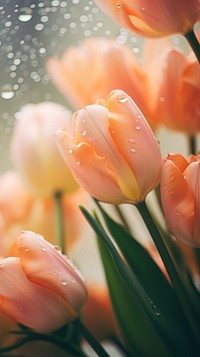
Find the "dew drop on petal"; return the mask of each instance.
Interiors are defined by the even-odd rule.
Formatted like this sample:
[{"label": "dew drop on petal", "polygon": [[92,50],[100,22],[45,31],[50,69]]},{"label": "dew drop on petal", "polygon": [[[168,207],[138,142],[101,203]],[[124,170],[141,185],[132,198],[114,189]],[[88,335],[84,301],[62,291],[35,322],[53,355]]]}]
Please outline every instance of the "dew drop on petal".
[{"label": "dew drop on petal", "polygon": [[130,138],[129,136],[129,140],[132,144],[133,143],[135,142],[135,138],[131,136]]},{"label": "dew drop on petal", "polygon": [[84,136],[88,133],[87,132],[84,128],[81,132],[81,135]]},{"label": "dew drop on petal", "polygon": [[61,285],[66,286],[67,284],[67,280],[65,279],[61,279]]},{"label": "dew drop on petal", "polygon": [[62,252],[62,248],[58,245],[56,245],[55,244],[54,249],[60,253]]},{"label": "dew drop on petal", "polygon": [[136,130],[140,130],[141,128],[142,127],[138,124],[136,124],[135,127]]},{"label": "dew drop on petal", "polygon": [[69,154],[72,154],[73,153],[73,149],[71,148],[69,148],[68,151]]},{"label": "dew drop on petal", "polygon": [[129,100],[128,99],[126,96],[122,95],[118,96],[117,95],[117,100],[121,103],[125,103]]},{"label": "dew drop on petal", "polygon": [[136,149],[132,148],[130,148],[130,150],[132,153],[136,153]]},{"label": "dew drop on petal", "polygon": [[164,102],[165,100],[166,99],[162,96],[158,99],[160,99],[160,102]]}]

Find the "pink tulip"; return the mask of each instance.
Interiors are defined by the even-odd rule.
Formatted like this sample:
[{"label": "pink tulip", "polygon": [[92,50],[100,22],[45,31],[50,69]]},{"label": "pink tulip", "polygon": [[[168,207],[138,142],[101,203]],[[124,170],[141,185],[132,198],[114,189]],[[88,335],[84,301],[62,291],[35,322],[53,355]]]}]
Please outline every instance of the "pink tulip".
[{"label": "pink tulip", "polygon": [[39,104],[29,104],[23,107],[19,114],[19,117],[16,123],[11,140],[11,151],[14,157],[14,161],[16,166],[34,191],[39,195],[44,196],[50,196],[57,191],[68,193],[72,192],[78,187],[69,169],[60,155],[55,144],[54,133],[59,127],[64,125],[66,121],[70,116],[70,112],[68,111],[61,105],[49,102],[44,102]]},{"label": "pink tulip", "polygon": [[175,34],[176,33],[181,34],[185,34],[191,31],[194,25],[200,18],[200,6],[198,0],[121,0],[95,0],[95,1],[99,7],[115,20],[123,26],[138,34],[138,35],[150,37],[157,37]]},{"label": "pink tulip", "polygon": [[85,286],[83,280],[78,271],[72,264],[69,259],[58,251],[56,247],[47,242],[42,236],[29,231],[25,231],[17,238],[15,251],[18,251],[18,256],[2,259],[0,263],[0,277],[1,281],[0,288],[0,309],[11,318],[19,323],[42,332],[50,332],[59,328],[75,319],[86,302],[87,295]]},{"label": "pink tulip", "polygon": [[161,193],[163,209],[169,229],[174,237],[186,244],[193,246],[200,246],[200,161],[198,156],[191,156],[188,161],[182,156],[178,154],[169,154],[167,157],[163,167],[161,183]]},{"label": "pink tulip", "polygon": [[120,90],[114,90],[106,99],[98,104],[87,106],[78,112],[74,114],[73,121],[68,121],[66,129],[60,129],[56,134],[58,145],[61,153],[76,177],[81,186],[93,196],[102,201],[118,204],[128,202],[136,203],[143,200],[150,191],[159,183],[162,164],[162,160],[160,150],[157,142],[146,120],[132,99],[124,92]]},{"label": "pink tulip", "polygon": [[155,126],[151,113],[151,99],[147,100],[146,92],[151,93],[151,87],[147,87],[147,79],[144,70],[137,61],[135,56],[128,46],[122,45],[113,40],[97,39],[87,39],[76,47],[69,47],[60,59],[55,57],[49,58],[47,62],[46,67],[54,83],[76,110],[86,105],[93,104],[97,99],[107,97],[112,90],[119,88],[125,91],[135,102],[144,114],[153,127]]},{"label": "pink tulip", "polygon": [[26,186],[22,178],[19,173],[15,170],[7,171],[0,176],[0,207],[1,225],[4,231],[11,225],[22,222],[26,219],[28,214],[32,208],[35,198],[28,188]]},{"label": "pink tulip", "polygon": [[200,129],[200,69],[198,61],[192,53],[185,55],[179,50],[174,47],[169,41],[151,40],[146,45],[146,63],[144,64],[149,82],[152,88],[151,95],[152,105],[152,109],[154,120],[157,124],[164,125],[170,129],[184,132],[190,135],[196,134]]}]

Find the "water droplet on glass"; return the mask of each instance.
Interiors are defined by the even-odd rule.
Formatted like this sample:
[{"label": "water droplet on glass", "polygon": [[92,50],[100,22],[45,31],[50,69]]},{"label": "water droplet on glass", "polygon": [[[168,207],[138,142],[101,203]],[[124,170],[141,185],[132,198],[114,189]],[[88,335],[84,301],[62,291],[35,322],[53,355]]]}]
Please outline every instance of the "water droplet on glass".
[{"label": "water droplet on glass", "polygon": [[121,103],[125,103],[129,100],[128,99],[126,96],[122,95],[121,95],[117,97],[117,100]]},{"label": "water droplet on glass", "polygon": [[28,7],[22,7],[19,11],[18,19],[22,22],[27,22],[31,20],[32,18],[32,9]]},{"label": "water droplet on glass", "polygon": [[63,279],[61,281],[61,285],[66,286],[67,284],[67,280]]},{"label": "water droplet on glass", "polygon": [[13,89],[11,85],[7,84],[8,85],[3,85],[1,88],[1,97],[4,99],[8,100],[13,98],[14,97],[14,93]]}]

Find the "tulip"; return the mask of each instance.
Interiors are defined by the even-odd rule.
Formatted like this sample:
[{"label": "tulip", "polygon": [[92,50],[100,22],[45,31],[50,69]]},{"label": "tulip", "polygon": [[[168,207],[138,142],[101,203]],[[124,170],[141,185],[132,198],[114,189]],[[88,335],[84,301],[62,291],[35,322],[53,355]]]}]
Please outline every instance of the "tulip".
[{"label": "tulip", "polygon": [[[2,231],[2,237],[0,241],[2,244],[2,248],[0,245],[1,255],[7,255],[15,237],[20,233],[22,229],[40,232],[47,240],[53,244],[56,244],[55,229],[55,204],[52,197],[39,197],[35,196],[26,184],[21,176],[16,170],[11,170],[3,173],[0,177],[0,228]],[[70,254],[82,231],[84,224],[84,219],[77,204],[86,204],[87,201],[85,192],[79,188],[79,189],[72,193],[63,195],[61,203],[66,245],[68,250],[68,254]]]},{"label": "tulip", "polygon": [[154,37],[168,36],[174,34],[186,34],[192,30],[194,25],[200,19],[200,8],[198,0],[150,0],[107,0],[95,0],[95,1],[99,7],[120,24],[125,27],[141,36]]},{"label": "tulip", "polygon": [[57,191],[68,193],[75,191],[78,187],[69,169],[60,155],[55,144],[54,137],[54,133],[59,127],[64,125],[70,114],[64,107],[58,104],[47,102],[36,104],[29,104],[23,107],[18,116],[11,140],[11,151],[14,157],[14,163],[36,194],[42,196],[50,196]]},{"label": "tulip", "polygon": [[182,155],[176,154],[169,154],[167,157],[163,166],[161,182],[161,194],[162,204],[167,224],[172,235],[183,243],[193,246],[200,246],[200,188],[200,161],[198,156],[191,156],[187,161]]},{"label": "tulip", "polygon": [[12,256],[2,259],[0,263],[0,277],[1,281],[0,288],[0,309],[11,318],[15,321],[38,331],[47,333],[58,329],[77,318],[80,311],[86,302],[87,294],[85,285],[81,276],[77,269],[73,266],[70,260],[59,252],[56,247],[47,242],[42,236],[32,232],[26,231],[21,234],[16,240],[16,246],[15,250],[18,256]]},{"label": "tulip", "polygon": [[146,51],[148,63],[144,64],[149,82],[152,86],[152,91],[151,96],[153,109],[152,109],[154,120],[157,124],[161,124],[172,130],[181,131],[190,135],[196,134],[200,129],[200,122],[199,118],[200,108],[200,70],[198,62],[193,54],[185,55],[179,50],[174,47],[169,41],[155,41],[149,41],[146,45]]},{"label": "tulip", "polygon": [[22,222],[26,219],[28,214],[32,208],[33,203],[35,198],[27,187],[19,173],[15,170],[10,170],[3,173],[0,177],[0,207],[1,225],[4,231],[5,230],[14,223]]},{"label": "tulip", "polygon": [[100,341],[104,340],[114,335],[119,333],[119,331],[112,307],[107,287],[103,284],[95,284],[90,283],[87,285],[88,293],[88,300],[83,310],[83,320],[85,325],[96,339]]},{"label": "tulip", "polygon": [[91,195],[101,201],[117,204],[130,202],[135,203],[142,201],[151,190],[159,183],[162,164],[162,160],[160,150],[157,142],[145,118],[131,98],[124,91],[118,90],[114,90],[106,99],[106,101],[101,100],[98,104],[87,106],[78,112],[74,114],[73,121],[68,121],[65,129],[61,129],[56,132],[57,143],[61,153],[82,187]]},{"label": "tulip", "polygon": [[139,64],[134,54],[128,46],[120,44],[113,40],[97,39],[87,39],[76,47],[70,47],[66,50],[61,59],[54,57],[48,59],[46,66],[53,82],[69,101],[76,110],[84,106],[94,103],[97,99],[107,97],[111,91],[117,88],[124,90],[127,94],[131,96],[151,124],[155,126],[151,114],[151,100],[146,100],[146,92],[151,93],[151,87],[147,88],[147,79],[144,69]]}]

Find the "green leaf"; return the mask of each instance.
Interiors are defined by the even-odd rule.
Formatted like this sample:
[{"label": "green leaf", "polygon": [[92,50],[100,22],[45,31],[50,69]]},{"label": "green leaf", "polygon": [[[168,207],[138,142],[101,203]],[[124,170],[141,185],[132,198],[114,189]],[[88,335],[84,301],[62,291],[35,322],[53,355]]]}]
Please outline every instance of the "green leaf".
[{"label": "green leaf", "polygon": [[192,332],[176,294],[171,286],[157,265],[143,246],[137,241],[125,230],[109,216],[98,202],[96,202],[103,216],[107,226],[112,236],[116,242],[130,267],[140,282],[153,304],[155,308],[161,316],[160,324],[163,324],[162,329],[165,330],[172,346],[175,346],[181,355],[189,355],[191,349],[191,345],[196,346],[196,340],[195,340]]},{"label": "green leaf", "polygon": [[[161,341],[160,334],[162,335],[162,330],[158,327],[160,317],[158,313],[153,307],[152,303],[124,260],[122,258],[99,222],[92,217],[88,211],[81,207],[81,210],[88,221],[96,233],[99,239],[101,239],[105,245],[104,252],[105,257],[109,257],[109,264],[105,269],[108,276],[108,284],[110,288],[110,292],[116,314],[123,331],[124,336],[131,351],[140,356],[167,356],[169,355]],[[103,262],[107,259],[104,257]]]}]

